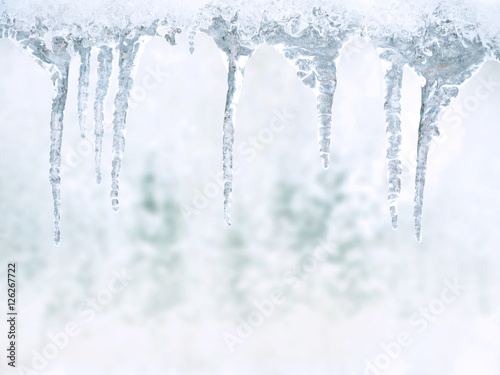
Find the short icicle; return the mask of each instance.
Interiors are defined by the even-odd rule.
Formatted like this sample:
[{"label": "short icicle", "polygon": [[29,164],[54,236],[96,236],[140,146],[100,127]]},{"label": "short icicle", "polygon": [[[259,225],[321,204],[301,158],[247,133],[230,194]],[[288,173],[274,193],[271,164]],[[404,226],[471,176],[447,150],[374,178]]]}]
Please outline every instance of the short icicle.
[{"label": "short icicle", "polygon": [[95,160],[96,180],[97,184],[100,184],[102,180],[101,164],[102,152],[102,144],[104,132],[104,103],[108,93],[110,79],[112,72],[113,52],[111,47],[107,46],[102,46],[97,57],[98,62],[97,72],[98,76],[94,106],[94,119],[95,123],[94,127],[95,141]]},{"label": "short icicle", "polygon": [[227,225],[231,225],[230,216],[232,197],[233,165],[233,152],[234,136],[236,108],[240,97],[244,73],[244,69],[249,57],[231,51],[228,55],[228,88],[225,107],[223,131],[223,165],[224,187],[224,218]]},{"label": "short icicle", "polygon": [[[320,32],[311,25],[299,32],[283,28],[275,27],[269,31],[266,40],[268,44],[277,46],[281,50],[286,58],[294,64],[298,77],[304,85],[312,89],[316,97],[317,117],[317,132],[321,165],[325,169],[329,168],[332,130],[332,112],[333,100],[337,84],[337,64],[340,57],[340,52],[349,39],[350,30],[338,34],[337,29]],[[334,37],[330,32],[335,33]]]},{"label": "short icicle", "polygon": [[388,198],[393,229],[397,229],[398,223],[398,202],[401,189],[401,176],[402,172],[401,161],[399,155],[401,147],[402,138],[401,129],[401,91],[403,75],[403,66],[390,63],[385,73],[385,101],[384,105],[386,125],[387,145],[387,151],[386,156],[388,167],[389,184],[388,191]]},{"label": "short icicle", "polygon": [[146,35],[142,34],[139,30],[134,30],[131,35],[127,33],[121,36],[119,43],[119,67],[118,90],[116,94],[114,103],[115,107],[113,125],[113,142],[112,165],[112,186],[110,195],[113,211],[117,212],[119,209],[119,179],[123,155],[125,147],[126,125],[126,119],[130,94],[133,85],[133,81],[137,64],[139,59]]},{"label": "short icicle", "polygon": [[336,88],[336,64],[332,61],[320,61],[315,67],[317,75],[317,86],[314,91],[315,91],[317,104],[318,128],[318,140],[320,153],[320,157],[323,168],[327,169],[329,165],[330,150],[332,126],[332,109],[334,93]]},{"label": "short icicle", "polygon": [[85,45],[85,40],[79,40],[75,42],[75,48],[78,52],[80,57],[80,65],[78,87],[78,100],[77,105],[79,122],[81,137],[85,139],[86,133],[86,127],[87,105],[89,93],[90,64],[91,47]]}]

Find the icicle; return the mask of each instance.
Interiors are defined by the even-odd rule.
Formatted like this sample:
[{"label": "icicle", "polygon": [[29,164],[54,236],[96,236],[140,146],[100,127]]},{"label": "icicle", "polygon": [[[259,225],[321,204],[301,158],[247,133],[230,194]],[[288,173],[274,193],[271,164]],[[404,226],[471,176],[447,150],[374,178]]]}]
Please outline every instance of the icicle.
[{"label": "icicle", "polygon": [[226,55],[228,59],[228,87],[225,106],[223,130],[223,168],[224,190],[224,218],[227,225],[231,225],[230,215],[232,199],[233,165],[233,151],[236,109],[241,92],[245,67],[248,60],[254,51],[260,39],[256,38],[248,37],[242,40],[242,36],[236,25],[239,16],[237,11],[229,23],[221,17],[214,18],[209,28],[203,31],[214,38],[214,40],[218,46]]},{"label": "icicle", "polygon": [[228,88],[225,107],[223,131],[223,165],[224,187],[224,216],[226,224],[231,225],[230,218],[230,214],[232,198],[233,164],[233,152],[235,120],[236,108],[240,97],[243,80],[245,66],[249,56],[243,56],[236,53],[230,53],[228,57]]},{"label": "icicle", "polygon": [[113,148],[112,171],[112,179],[111,200],[113,209],[116,213],[119,209],[119,202],[118,198],[119,192],[119,177],[125,144],[126,126],[126,119],[129,99],[137,64],[146,36],[137,30],[131,34],[125,34],[120,38],[119,47],[119,67],[118,90],[115,97],[115,107],[113,125]]},{"label": "icicle", "polygon": [[80,61],[81,61],[79,74],[78,93],[78,113],[80,130],[82,139],[86,137],[86,126],[87,104],[89,92],[90,63],[91,47],[84,46],[85,41],[80,39],[80,40],[75,41],[75,48],[78,52],[80,56]]},{"label": "icicle", "polygon": [[271,45],[276,45],[282,50],[285,57],[293,62],[297,71],[297,75],[303,84],[313,89],[316,97],[316,101],[318,121],[318,139],[321,163],[325,169],[329,167],[329,160],[331,139],[332,105],[337,83],[336,72],[336,64],[340,55],[340,51],[349,38],[350,30],[339,33],[335,29],[335,36],[327,33],[323,34],[311,25],[298,33],[292,24],[287,31],[284,27],[276,27],[266,31],[266,42]]},{"label": "icicle", "polygon": [[401,129],[401,104],[400,104],[403,73],[403,67],[396,64],[389,64],[385,74],[385,100],[384,107],[386,120],[387,150],[386,158],[388,162],[389,185],[388,192],[388,199],[390,207],[391,219],[393,228],[397,230],[398,210],[398,201],[401,188],[401,176],[402,170],[399,155],[402,140]]},{"label": "icicle", "polygon": [[54,240],[57,246],[60,242],[60,211],[61,203],[60,188],[61,148],[62,144],[63,124],[64,111],[66,103],[68,88],[68,79],[70,58],[66,51],[68,46],[67,42],[62,37],[55,37],[53,40],[53,47],[54,57],[57,61],[58,72],[53,77],[53,82],[55,90],[53,101],[51,117],[51,135],[50,158],[50,179],[54,203],[54,217],[55,235]]},{"label": "icicle", "polygon": [[481,42],[479,38],[471,38],[463,37],[462,30],[451,25],[446,21],[440,21],[428,28],[422,35],[423,39],[416,51],[410,54],[411,60],[409,65],[414,68],[421,77],[425,78],[425,83],[422,88],[420,121],[418,136],[414,207],[415,233],[418,241],[422,240],[422,217],[423,199],[426,177],[427,159],[430,145],[434,136],[439,135],[439,131],[437,126],[444,107],[448,106],[453,98],[458,95],[458,86],[468,80],[479,67],[487,56],[487,49]]},{"label": "icicle", "polygon": [[336,75],[335,53],[330,50],[331,46],[329,46],[328,51],[322,51],[319,54],[316,50],[309,52],[301,48],[301,54],[299,58],[295,58],[297,52],[285,48],[285,57],[296,61],[295,64],[298,71],[297,75],[306,86],[311,87],[314,91],[316,99],[318,122],[318,138],[320,158],[323,168],[327,169],[329,166],[329,161],[331,138],[332,104],[337,82]]},{"label": "icicle", "polygon": [[336,86],[336,67],[333,61],[320,60],[316,66],[317,80],[317,88],[313,91],[315,91],[317,105],[318,119],[318,139],[321,161],[323,168],[327,169],[329,166],[329,159],[331,139],[331,132],[332,110],[333,98]]},{"label": "icicle", "polygon": [[95,124],[94,128],[95,140],[95,162],[96,178],[97,184],[100,184],[102,180],[101,164],[102,148],[102,143],[104,132],[104,103],[107,96],[110,78],[112,71],[113,52],[111,47],[105,46],[101,46],[98,56],[98,65],[97,70],[98,78],[95,97],[94,110],[94,116]]},{"label": "icicle", "polygon": [[63,37],[57,36],[52,38],[52,51],[47,48],[42,38],[36,36],[32,37],[27,32],[15,32],[13,36],[16,42],[21,45],[36,62],[50,73],[54,88],[50,126],[50,163],[49,178],[52,190],[54,206],[54,228],[55,232],[54,237],[55,244],[59,245],[61,236],[60,227],[60,221],[61,197],[60,192],[61,170],[61,153],[64,111],[67,97],[69,68],[71,58],[68,52],[68,43]]},{"label": "icicle", "polygon": [[337,83],[335,57],[328,47],[329,51],[322,51],[319,54],[316,50],[309,52],[299,47],[295,47],[292,49],[301,49],[299,57],[296,57],[297,52],[289,48],[284,50],[286,57],[295,61],[298,76],[305,85],[313,89],[315,94],[316,99],[318,122],[318,138],[320,158],[323,168],[327,169],[329,166],[329,159],[331,139],[331,132],[332,110],[333,98]]},{"label": "icicle", "polygon": [[421,101],[422,101],[418,136],[417,155],[417,161],[415,187],[414,209],[415,229],[416,239],[421,242],[422,234],[422,215],[424,188],[425,184],[427,163],[429,148],[434,136],[439,136],[439,131],[437,126],[443,107],[448,106],[452,98],[458,94],[458,88],[451,86],[445,87],[441,85],[435,80],[428,79],[422,89]]}]

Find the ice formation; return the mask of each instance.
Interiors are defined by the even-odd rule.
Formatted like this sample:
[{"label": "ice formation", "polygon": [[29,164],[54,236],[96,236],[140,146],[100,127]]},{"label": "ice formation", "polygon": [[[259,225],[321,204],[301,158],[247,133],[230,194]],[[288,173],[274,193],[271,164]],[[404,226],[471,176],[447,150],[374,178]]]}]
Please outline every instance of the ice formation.
[{"label": "ice formation", "polygon": [[112,48],[104,44],[99,47],[97,72],[98,76],[94,107],[94,119],[95,149],[95,158],[96,180],[97,184],[100,184],[102,180],[101,163],[102,147],[102,143],[104,132],[104,102],[108,93],[109,83],[112,72],[113,52]]},{"label": "ice formation", "polygon": [[87,107],[90,72],[90,61],[91,47],[87,45],[86,40],[84,39],[78,39],[74,41],[75,49],[79,54],[81,63],[80,68],[79,76],[78,93],[78,114],[81,137],[85,139],[86,133],[86,128],[85,128],[87,112]]},{"label": "ice formation", "polygon": [[345,45],[355,37],[362,37],[376,48],[385,71],[385,109],[387,141],[388,197],[392,226],[396,230],[402,169],[399,153],[402,143],[400,102],[404,66],[412,68],[422,78],[421,109],[418,136],[414,208],[415,231],[417,239],[421,241],[423,198],[429,147],[434,137],[439,135],[438,124],[443,110],[458,93],[458,88],[488,59],[500,60],[498,17],[500,5],[480,0],[467,2],[430,0],[412,4],[403,1],[379,2],[368,0],[321,2],[278,1],[274,2],[259,1],[236,5],[229,2],[218,1],[207,5],[189,2],[181,4],[162,0],[138,2],[104,0],[87,4],[62,0],[13,2],[5,0],[1,3],[0,35],[17,43],[50,74],[54,87],[51,121],[50,178],[54,202],[55,242],[60,242],[60,179],[62,134],[70,61],[75,56],[79,57],[78,115],[81,135],[85,137],[91,53],[97,50],[98,76],[94,107],[95,164],[97,184],[102,180],[101,164],[104,102],[108,93],[114,55],[118,61],[118,88],[114,102],[111,202],[114,211],[118,210],[119,176],[124,152],[128,103],[141,50],[147,40],[156,34],[174,46],[176,33],[188,33],[189,49],[193,54],[196,33],[203,32],[212,37],[228,60],[228,87],[224,113],[222,148],[224,187],[224,219],[229,225],[233,185],[233,146],[236,127],[235,116],[244,76],[245,65],[259,45],[267,44],[275,47],[293,64],[301,81],[313,90],[316,97],[320,159],[324,168],[328,168],[332,128],[332,107],[337,80],[336,65]]},{"label": "ice formation", "polygon": [[[50,166],[49,175],[54,203],[54,221],[55,231],[54,240],[56,244],[60,244],[60,210],[61,206],[60,185],[61,152],[63,128],[63,120],[68,88],[68,78],[70,61],[69,44],[66,38],[62,36],[54,36],[52,39],[52,48],[47,47],[40,33],[34,32],[30,33],[22,31],[10,31],[11,38],[17,43],[44,68],[48,71],[51,77],[54,88],[54,93],[50,123]],[[42,27],[40,31],[45,31]]]},{"label": "ice formation", "polygon": [[128,102],[133,84],[134,75],[141,49],[148,38],[153,35],[152,28],[137,27],[129,30],[122,31],[118,42],[117,48],[119,55],[119,66],[118,91],[116,94],[114,105],[115,107],[113,125],[113,139],[112,182],[111,199],[113,210],[118,212],[119,206],[119,202],[118,198],[119,190],[119,177],[123,155],[125,147],[126,121]]},{"label": "ice formation", "polygon": [[206,31],[208,35],[212,36],[220,49],[227,55],[228,63],[228,87],[224,114],[223,135],[223,164],[224,192],[224,218],[226,223],[230,226],[230,213],[232,194],[233,168],[233,150],[235,126],[235,116],[243,82],[244,72],[245,66],[249,58],[253,53],[257,44],[256,41],[257,36],[246,39],[242,36],[237,27],[238,14],[237,12],[230,22],[225,21],[221,16],[214,18],[212,23]]}]

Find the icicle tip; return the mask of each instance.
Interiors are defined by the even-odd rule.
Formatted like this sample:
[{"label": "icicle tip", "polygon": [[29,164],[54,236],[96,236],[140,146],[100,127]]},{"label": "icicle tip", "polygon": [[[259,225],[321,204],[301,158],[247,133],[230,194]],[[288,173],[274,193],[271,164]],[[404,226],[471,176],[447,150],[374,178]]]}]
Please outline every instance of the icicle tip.
[{"label": "icicle tip", "polygon": [[326,154],[321,154],[320,157],[322,166],[324,169],[328,169],[330,164],[329,159],[329,155],[325,153]]},{"label": "icicle tip", "polygon": [[112,208],[114,212],[118,212],[119,210],[119,203],[118,196],[116,192],[112,192],[111,195],[111,202]]},{"label": "icicle tip", "polygon": [[59,246],[61,241],[61,235],[59,230],[56,230],[54,237],[54,242],[55,246]]},{"label": "icicle tip", "polygon": [[398,228],[398,215],[397,210],[395,206],[391,206],[390,209],[391,216],[391,220],[392,228],[395,230],[399,229]]},{"label": "icicle tip", "polygon": [[416,228],[415,233],[417,242],[422,242],[422,232],[421,228]]}]

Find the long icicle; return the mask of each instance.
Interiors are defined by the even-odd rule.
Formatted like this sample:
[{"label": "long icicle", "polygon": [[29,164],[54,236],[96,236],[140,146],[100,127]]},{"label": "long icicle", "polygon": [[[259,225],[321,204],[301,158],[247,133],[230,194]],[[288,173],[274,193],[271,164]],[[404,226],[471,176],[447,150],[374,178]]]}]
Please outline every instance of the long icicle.
[{"label": "long icicle", "polygon": [[123,34],[119,43],[119,67],[118,90],[114,100],[115,107],[113,125],[113,148],[112,171],[112,181],[111,198],[112,208],[116,213],[119,209],[119,178],[125,145],[126,127],[126,119],[129,99],[132,86],[138,58],[142,49],[144,37],[137,31],[133,37],[129,37]]},{"label": "long icicle", "polygon": [[63,123],[64,111],[66,103],[68,88],[69,65],[70,61],[66,53],[67,47],[67,43],[62,37],[54,37],[53,42],[54,58],[58,60],[57,64],[57,70],[52,78],[55,91],[52,107],[50,128],[51,132],[50,159],[50,167],[49,176],[51,185],[54,204],[54,224],[55,230],[54,241],[58,246],[61,238],[60,225],[60,212],[61,204],[60,185],[61,179],[60,175],[61,161],[61,152],[63,129]]},{"label": "long icicle", "polygon": [[385,101],[384,106],[386,123],[387,149],[386,157],[388,166],[389,183],[388,192],[388,199],[390,208],[391,220],[393,229],[397,229],[398,223],[398,202],[401,189],[401,176],[402,172],[401,161],[399,155],[402,140],[401,127],[401,91],[403,76],[403,67],[396,64],[390,64],[385,73]]},{"label": "long icicle", "polygon": [[60,226],[61,196],[60,192],[61,172],[61,149],[62,143],[64,111],[67,98],[69,69],[71,57],[68,51],[68,44],[64,37],[58,36],[52,37],[52,51],[47,47],[43,39],[39,37],[31,36],[27,33],[21,32],[15,32],[12,36],[17,43],[41,66],[50,74],[54,89],[54,94],[52,104],[50,127],[50,153],[49,160],[50,164],[49,175],[53,198],[54,212],[54,241],[56,245],[60,245],[61,233]]},{"label": "long icicle", "polygon": [[91,47],[85,47],[81,44],[85,42],[83,40],[79,40],[76,47],[78,50],[80,58],[79,82],[78,85],[78,112],[79,122],[81,137],[85,139],[86,133],[86,127],[87,105],[89,93],[90,64]]},{"label": "long icicle", "polygon": [[428,80],[422,88],[420,121],[418,134],[417,157],[415,188],[414,208],[415,232],[417,240],[421,242],[422,236],[422,217],[423,199],[426,176],[427,163],[429,148],[434,136],[439,136],[439,131],[437,125],[442,108],[441,97],[440,93],[442,88],[436,80]]},{"label": "long icicle", "polygon": [[98,65],[97,70],[98,78],[95,97],[94,108],[94,117],[95,123],[94,127],[95,141],[95,160],[96,180],[97,184],[100,184],[102,180],[101,164],[102,152],[102,144],[104,132],[104,103],[108,93],[110,79],[112,72],[113,52],[111,47],[106,46],[102,46],[97,57],[98,61]]},{"label": "long icicle", "polygon": [[232,52],[228,53],[228,87],[225,108],[223,131],[223,165],[224,187],[224,218],[227,225],[231,225],[230,216],[232,197],[233,165],[233,152],[234,136],[236,108],[240,97],[244,74],[244,69],[249,57]]}]

